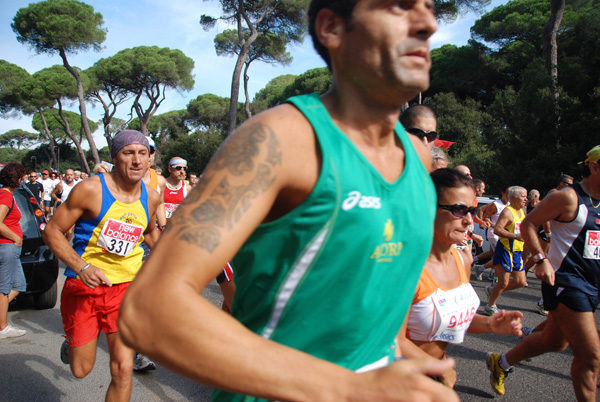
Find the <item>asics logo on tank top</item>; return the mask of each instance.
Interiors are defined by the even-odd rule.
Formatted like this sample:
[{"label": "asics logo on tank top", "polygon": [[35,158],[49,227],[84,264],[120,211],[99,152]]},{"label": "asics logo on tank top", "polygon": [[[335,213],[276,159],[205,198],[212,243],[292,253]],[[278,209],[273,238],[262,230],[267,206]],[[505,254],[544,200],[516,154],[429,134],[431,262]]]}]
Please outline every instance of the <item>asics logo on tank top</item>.
[{"label": "asics logo on tank top", "polygon": [[359,191],[351,191],[343,202],[342,205],[342,209],[346,211],[350,210],[357,206],[362,209],[381,209],[381,198],[379,197],[362,195]]}]

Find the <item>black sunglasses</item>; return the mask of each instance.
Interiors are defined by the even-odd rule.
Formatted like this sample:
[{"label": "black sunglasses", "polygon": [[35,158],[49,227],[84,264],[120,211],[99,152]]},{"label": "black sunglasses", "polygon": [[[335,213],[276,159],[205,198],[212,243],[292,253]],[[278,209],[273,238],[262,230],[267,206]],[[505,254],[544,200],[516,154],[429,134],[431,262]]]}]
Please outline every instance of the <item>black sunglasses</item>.
[{"label": "black sunglasses", "polygon": [[422,140],[425,136],[426,137],[428,142],[432,142],[436,139],[438,135],[436,131],[425,131],[421,129],[412,127],[406,129],[406,131],[410,133],[411,134],[416,136]]},{"label": "black sunglasses", "polygon": [[183,169],[185,171],[187,171],[187,167],[185,166],[173,166],[172,168],[178,171],[179,171]]},{"label": "black sunglasses", "polygon": [[466,207],[468,206],[462,204],[446,205],[442,205],[438,204],[437,207],[438,208],[450,211],[452,215],[458,218],[462,218],[465,217],[469,212],[473,216],[474,216],[477,209],[476,207]]}]

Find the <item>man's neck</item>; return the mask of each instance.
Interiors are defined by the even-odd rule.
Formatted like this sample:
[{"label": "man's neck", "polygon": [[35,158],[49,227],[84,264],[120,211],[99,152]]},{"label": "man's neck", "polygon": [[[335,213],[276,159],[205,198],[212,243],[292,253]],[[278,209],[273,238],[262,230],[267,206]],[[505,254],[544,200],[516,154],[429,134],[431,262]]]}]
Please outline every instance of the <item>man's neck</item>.
[{"label": "man's neck", "polygon": [[179,189],[183,182],[184,181],[179,179],[172,177],[174,176],[168,176],[170,177],[166,179],[167,185],[172,189]]},{"label": "man's neck", "polygon": [[589,178],[584,178],[580,183],[585,193],[586,193],[592,198],[596,199],[600,199],[600,183],[596,184],[588,177]]}]

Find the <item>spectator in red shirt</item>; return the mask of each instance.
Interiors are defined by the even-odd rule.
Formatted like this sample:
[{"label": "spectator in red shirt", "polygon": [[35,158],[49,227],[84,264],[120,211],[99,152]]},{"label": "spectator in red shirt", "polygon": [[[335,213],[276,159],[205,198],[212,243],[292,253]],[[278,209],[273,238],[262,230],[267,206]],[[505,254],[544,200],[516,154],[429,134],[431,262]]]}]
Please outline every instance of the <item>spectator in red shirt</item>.
[{"label": "spectator in red shirt", "polygon": [[0,339],[17,337],[25,335],[26,331],[14,327],[8,323],[8,305],[18,294],[26,289],[26,283],[20,259],[23,237],[19,222],[21,217],[21,213],[16,203],[13,195],[15,190],[21,185],[22,178],[27,172],[24,166],[18,163],[8,163],[0,173],[0,211],[0,335]]}]

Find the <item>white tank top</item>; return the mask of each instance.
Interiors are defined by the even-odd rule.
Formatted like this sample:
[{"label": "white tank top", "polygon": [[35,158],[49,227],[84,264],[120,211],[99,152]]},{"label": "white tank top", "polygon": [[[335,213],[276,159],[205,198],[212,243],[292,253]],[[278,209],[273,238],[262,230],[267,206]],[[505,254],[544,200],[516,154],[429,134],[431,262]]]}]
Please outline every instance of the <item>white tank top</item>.
[{"label": "white tank top", "polygon": [[72,186],[70,186],[65,182],[63,180],[62,185],[61,202],[63,202],[64,203],[67,199],[70,193],[77,183],[75,182],[74,181]]},{"label": "white tank top", "polygon": [[410,311],[407,326],[407,337],[412,340],[423,341],[442,341],[450,343],[461,343],[473,319],[480,304],[480,300],[470,283],[464,268],[464,263],[459,251],[452,247],[451,251],[457,266],[460,278],[460,283],[456,288],[448,289],[440,287],[426,269],[423,270]]},{"label": "white tank top", "polygon": [[493,214],[490,218],[490,220],[493,224],[495,226],[499,217],[501,213],[507,205],[500,199],[494,201],[497,210],[495,214]]}]

